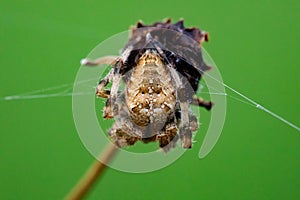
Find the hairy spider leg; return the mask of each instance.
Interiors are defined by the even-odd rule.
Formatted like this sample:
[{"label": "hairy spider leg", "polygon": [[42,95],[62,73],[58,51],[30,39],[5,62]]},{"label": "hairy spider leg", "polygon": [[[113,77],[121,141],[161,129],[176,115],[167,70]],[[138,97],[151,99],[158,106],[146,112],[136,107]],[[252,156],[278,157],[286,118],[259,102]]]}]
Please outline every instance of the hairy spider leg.
[{"label": "hairy spider leg", "polygon": [[164,152],[168,152],[170,149],[175,147],[178,140],[178,138],[177,131],[178,133],[177,125],[175,122],[171,122],[166,125],[166,129],[156,136],[156,139],[159,143],[160,149],[161,147]]},{"label": "hairy spider leg", "polygon": [[[105,118],[112,118],[117,114],[118,106],[115,104],[118,94],[119,83],[121,78],[120,71],[121,68],[124,64],[128,57],[131,50],[132,50],[132,46],[130,46],[126,49],[125,49],[120,57],[112,56],[107,56],[99,58],[94,61],[87,59],[82,59],[81,62],[82,65],[91,66],[95,66],[103,64],[113,64],[114,67],[110,70],[110,71],[99,83],[97,87],[96,94],[100,97],[107,98],[106,104],[104,109],[103,116]],[[105,87],[109,82],[112,82],[112,86],[110,91],[104,89]]]},{"label": "hairy spider leg", "polygon": [[103,89],[105,88],[110,81],[111,83],[111,81],[113,77],[113,69],[111,69],[107,75],[102,79],[100,80],[98,85],[96,89],[96,95],[99,97],[105,98],[109,98],[110,94],[110,91],[108,90]]},{"label": "hairy spider leg", "polygon": [[210,110],[212,108],[213,104],[211,101],[206,101],[199,97],[195,96],[194,96],[191,103],[193,105],[203,107],[207,109],[208,110]]},{"label": "hairy spider leg", "polygon": [[[96,89],[96,95],[99,97],[105,98],[109,98],[110,94],[110,90],[106,90],[104,89],[107,84],[112,81],[113,73],[113,69],[111,69],[107,75],[102,79],[100,80],[98,85]],[[106,56],[97,59],[94,61],[86,58],[81,60],[81,64],[87,66],[92,66],[105,65],[105,64],[109,65],[113,65],[117,62],[115,61],[119,58],[116,56]]]},{"label": "hairy spider leg", "polygon": [[125,61],[126,62],[129,55],[133,47],[131,46],[127,47],[123,52],[122,55],[118,58],[113,68],[112,85],[110,93],[110,95],[107,100],[106,103],[106,107],[105,105],[103,116],[104,114],[104,118],[112,118],[117,115],[118,109],[119,109],[117,104],[114,103],[116,102],[118,95],[119,84],[121,77],[120,70],[124,65]]},{"label": "hairy spider leg", "polygon": [[169,67],[170,72],[171,70],[171,75],[175,83],[177,89],[176,90],[176,94],[177,98],[176,99],[177,103],[179,103],[179,109],[181,112],[181,118],[179,128],[179,133],[182,143],[183,148],[191,148],[192,146],[192,134],[190,129],[189,120],[189,104],[185,94],[185,90],[187,89],[182,86],[184,85],[178,74],[176,70],[170,66]]},{"label": "hairy spider leg", "polygon": [[111,56],[106,56],[98,58],[95,60],[91,60],[87,58],[82,59],[80,63],[82,64],[80,65],[91,66],[96,66],[105,64],[114,65],[116,62],[118,58],[118,56],[110,55]]},{"label": "hairy spider leg", "polygon": [[190,109],[189,114],[190,125],[190,129],[193,133],[193,131],[197,131],[198,129],[198,122],[197,117],[193,114],[191,110]]}]

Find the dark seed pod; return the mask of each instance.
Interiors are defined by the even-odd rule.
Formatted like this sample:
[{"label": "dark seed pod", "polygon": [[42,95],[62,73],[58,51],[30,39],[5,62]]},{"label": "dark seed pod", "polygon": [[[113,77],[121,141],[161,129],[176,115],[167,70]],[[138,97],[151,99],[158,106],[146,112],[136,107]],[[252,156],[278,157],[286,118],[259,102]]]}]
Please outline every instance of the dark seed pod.
[{"label": "dark seed pod", "polygon": [[[172,25],[170,18],[164,22],[157,22],[151,25],[145,25],[141,22],[137,23],[136,27],[132,28],[130,37],[120,56],[109,60],[107,57],[99,58],[95,62],[85,60],[86,65],[105,64],[109,63],[113,66],[110,71],[99,83],[97,87],[97,96],[107,99],[103,113],[103,117],[107,119],[115,118],[115,123],[108,133],[113,141],[120,147],[131,145],[140,140],[145,143],[158,141],[159,145],[164,151],[168,151],[175,146],[178,139],[180,139],[183,148],[192,148],[192,132],[197,131],[198,127],[197,117],[193,113],[190,108],[191,105],[199,106],[210,110],[212,103],[204,100],[196,95],[198,84],[204,72],[210,68],[204,62],[202,57],[201,46],[202,42],[207,41],[207,34],[199,29],[195,28],[185,28],[182,19]],[[125,86],[124,90],[120,89],[119,84],[121,77]],[[105,88],[110,81],[112,84],[109,91]]]}]

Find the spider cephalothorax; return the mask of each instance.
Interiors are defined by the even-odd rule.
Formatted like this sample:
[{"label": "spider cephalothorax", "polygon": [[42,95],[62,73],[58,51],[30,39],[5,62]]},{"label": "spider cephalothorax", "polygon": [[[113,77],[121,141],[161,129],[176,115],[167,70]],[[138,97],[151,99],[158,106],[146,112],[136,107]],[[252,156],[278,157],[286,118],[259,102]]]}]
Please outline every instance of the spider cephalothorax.
[{"label": "spider cephalothorax", "polygon": [[[101,80],[97,88],[97,95],[107,99],[103,114],[104,118],[110,118],[114,117],[116,121],[109,133],[110,136],[118,146],[125,146],[132,145],[139,140],[144,142],[157,141],[164,150],[168,150],[175,145],[179,137],[182,141],[183,148],[191,148],[192,142],[192,131],[198,130],[197,118],[194,116],[189,107],[191,104],[204,107],[209,110],[212,106],[212,102],[207,102],[195,96],[201,76],[209,68],[203,61],[201,50],[201,45],[203,41],[207,41],[208,37],[206,33],[196,28],[184,28],[182,19],[173,25],[169,19],[164,23],[156,23],[146,26],[139,22],[136,27],[132,28],[131,36],[121,55],[117,57],[109,56],[100,58],[95,61],[83,60],[83,64],[88,65],[111,64],[113,67],[109,73]],[[125,91],[119,91],[119,83],[122,78],[125,85]],[[112,82],[111,90],[105,90],[105,86],[110,82]]]}]

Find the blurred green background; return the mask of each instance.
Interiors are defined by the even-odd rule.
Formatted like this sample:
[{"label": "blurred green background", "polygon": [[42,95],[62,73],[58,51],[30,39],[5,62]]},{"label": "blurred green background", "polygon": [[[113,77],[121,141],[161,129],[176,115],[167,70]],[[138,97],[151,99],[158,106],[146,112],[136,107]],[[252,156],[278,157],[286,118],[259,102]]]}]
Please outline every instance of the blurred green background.
[{"label": "blurred green background", "polygon": [[[80,59],[84,57],[99,43],[112,35],[126,30],[140,18],[147,24],[169,17],[176,21],[183,16],[186,26],[196,26],[210,32],[210,42],[203,44],[218,66],[222,74],[224,82],[251,97],[266,107],[299,125],[300,75],[299,43],[300,21],[300,1],[270,1],[266,0],[254,1],[128,1],[47,1],[30,0],[26,1],[15,1],[1,0],[0,5],[0,72],[1,97],[74,82]],[[259,110],[233,99],[228,99],[226,122],[220,139],[212,152],[203,160],[198,159],[198,152],[208,124],[209,113],[203,110],[202,126],[197,136],[198,143],[173,164],[161,170],[145,174],[131,174],[108,169],[103,177],[92,190],[87,199],[300,199],[300,132]],[[81,176],[94,159],[82,145],[76,131],[72,116],[72,97],[58,97],[54,98],[6,101],[0,100],[0,159],[0,199],[62,199]]]}]

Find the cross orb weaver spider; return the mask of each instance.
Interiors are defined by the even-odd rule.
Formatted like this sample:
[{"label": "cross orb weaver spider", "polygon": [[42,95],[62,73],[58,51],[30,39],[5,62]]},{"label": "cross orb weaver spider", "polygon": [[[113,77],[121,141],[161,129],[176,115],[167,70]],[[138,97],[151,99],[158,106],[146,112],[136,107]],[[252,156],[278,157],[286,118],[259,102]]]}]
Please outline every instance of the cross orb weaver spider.
[{"label": "cross orb weaver spider", "polygon": [[[139,141],[146,143],[155,141],[159,141],[159,146],[165,151],[167,151],[176,145],[177,141],[180,137],[183,148],[192,148],[192,132],[198,129],[197,119],[190,109],[190,105],[194,105],[204,107],[209,111],[212,106],[212,102],[203,100],[195,95],[198,89],[198,84],[203,73],[211,68],[204,63],[202,56],[201,47],[203,42],[208,40],[208,34],[197,28],[185,28],[182,19],[172,25],[170,18],[164,22],[158,22],[148,26],[139,21],[136,26],[131,29],[131,35],[120,56],[107,56],[99,58],[95,60],[83,59],[81,63],[87,66],[94,66],[104,64],[109,64],[113,67],[109,72],[99,83],[96,90],[96,96],[107,99],[103,114],[104,119],[115,118],[115,123],[109,131],[110,136],[117,146],[122,147],[132,145]],[[122,78],[125,85],[125,91],[119,91],[119,83]],[[110,81],[112,84],[110,90],[105,88]]]}]

